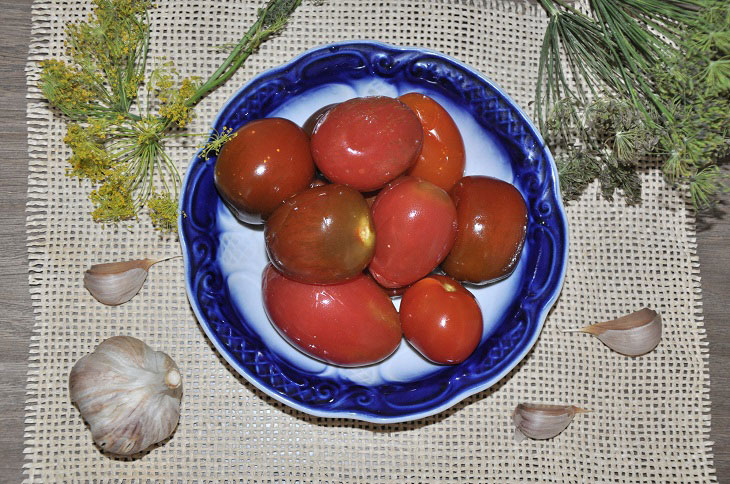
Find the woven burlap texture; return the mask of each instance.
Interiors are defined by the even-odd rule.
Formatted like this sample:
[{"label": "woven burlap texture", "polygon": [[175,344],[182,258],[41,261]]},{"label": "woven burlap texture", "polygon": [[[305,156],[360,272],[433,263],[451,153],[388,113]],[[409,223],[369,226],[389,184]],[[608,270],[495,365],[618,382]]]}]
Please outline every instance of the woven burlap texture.
[{"label": "woven burlap texture", "polygon": [[[82,272],[93,263],[179,254],[177,239],[161,239],[144,224],[110,231],[90,221],[89,183],[65,176],[69,151],[63,142],[66,121],[42,100],[37,86],[40,59],[62,55],[65,23],[85,18],[90,10],[90,0],[36,1],[28,67],[30,176],[27,220],[31,291],[36,320],[30,351],[26,428],[26,472],[29,483],[104,480],[144,481],[385,482],[491,481],[510,482],[714,482],[710,436],[709,377],[693,219],[684,199],[665,184],[656,168],[643,171],[644,203],[634,207],[598,200],[596,187],[567,208],[570,227],[570,256],[565,286],[533,352],[507,377],[498,384],[433,417],[405,424],[383,425],[311,417],[280,404],[254,388],[225,363],[205,337],[187,302],[181,259],[156,265],[138,297],[119,307],[106,307],[96,302],[82,286]],[[317,45],[348,39],[370,39],[438,50],[467,63],[494,80],[524,108],[532,100],[545,15],[537,5],[518,1],[328,1],[320,5],[305,2],[282,35],[268,41],[228,83],[198,104],[191,132],[206,132],[220,106],[248,79]],[[135,336],[172,356],[183,373],[185,389],[179,426],[171,440],[133,461],[106,457],[92,444],[91,435],[69,398],[66,379],[73,364],[106,338],[121,334]],[[227,54],[214,47],[235,41],[254,19],[259,2],[224,0],[162,0],[152,12],[152,60],[172,59],[184,74],[207,77]],[[662,342],[653,353],[634,359],[615,354],[591,336],[562,331],[617,316],[647,306],[661,312],[665,325]],[[566,431],[553,440],[514,442],[511,412],[519,402],[566,403],[593,410],[578,416]],[[195,152],[195,141],[178,141],[169,148],[182,172]]]}]

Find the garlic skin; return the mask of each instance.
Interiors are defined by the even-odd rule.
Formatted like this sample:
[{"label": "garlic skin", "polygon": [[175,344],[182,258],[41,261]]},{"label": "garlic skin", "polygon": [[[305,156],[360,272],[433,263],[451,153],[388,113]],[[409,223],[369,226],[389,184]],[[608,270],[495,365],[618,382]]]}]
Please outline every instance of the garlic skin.
[{"label": "garlic skin", "polygon": [[154,350],[138,339],[126,336],[116,336],[103,341],[93,352],[77,361],[70,373],[69,384],[71,401],[77,404],[82,417],[89,425],[94,441],[103,451],[118,455],[133,455],[170,436],[176,428],[179,418],[182,393],[182,380],[180,372],[174,361],[165,353]]},{"label": "garlic skin", "polygon": [[161,260],[145,259],[122,262],[117,262],[93,265],[84,273],[84,285],[94,298],[106,305],[120,305],[130,300],[139,292],[147,277],[149,268]]},{"label": "garlic skin", "polygon": [[614,320],[599,323],[580,329],[579,331],[594,335],[611,349],[619,353],[629,356],[640,356],[653,350],[661,340],[662,328],[662,319],[660,314],[647,308],[638,311]]},{"label": "garlic skin", "polygon": [[569,406],[523,403],[516,406],[512,416],[515,427],[515,441],[520,442],[527,437],[538,440],[550,439],[558,435],[568,427],[577,413],[583,413],[589,411],[575,406]]}]

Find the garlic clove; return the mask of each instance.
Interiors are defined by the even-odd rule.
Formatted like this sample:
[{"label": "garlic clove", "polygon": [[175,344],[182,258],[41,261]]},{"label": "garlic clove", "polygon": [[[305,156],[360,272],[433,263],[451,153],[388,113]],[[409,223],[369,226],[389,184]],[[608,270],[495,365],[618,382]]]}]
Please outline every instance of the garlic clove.
[{"label": "garlic clove", "polygon": [[84,273],[84,285],[94,298],[105,305],[120,305],[130,300],[139,292],[147,277],[149,268],[156,263],[168,259],[142,259],[122,262],[117,262],[93,265]]},{"label": "garlic clove", "polygon": [[548,439],[556,436],[566,429],[573,419],[576,414],[590,411],[574,406],[569,406],[523,403],[516,406],[513,415],[513,422],[515,426],[515,441],[519,443],[526,437],[539,440]]},{"label": "garlic clove", "polygon": [[176,427],[179,419],[182,394],[182,379],[178,367],[170,357],[162,352],[154,350],[135,337],[117,336],[105,340],[90,354],[83,357],[73,366],[69,379],[70,400],[77,405],[82,417],[89,425],[94,440],[103,451],[118,455],[133,455],[169,437]]},{"label": "garlic clove", "polygon": [[640,356],[653,350],[661,340],[662,328],[662,322],[661,315],[650,309],[646,308],[614,320],[599,323],[580,329],[579,331],[594,335],[611,349],[619,353],[629,356]]}]

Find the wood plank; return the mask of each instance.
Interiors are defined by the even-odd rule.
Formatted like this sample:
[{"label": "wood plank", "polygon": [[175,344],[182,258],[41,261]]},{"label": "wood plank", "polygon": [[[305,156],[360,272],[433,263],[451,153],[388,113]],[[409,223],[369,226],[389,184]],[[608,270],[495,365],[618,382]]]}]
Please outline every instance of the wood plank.
[{"label": "wood plank", "polygon": [[29,48],[31,0],[1,0],[0,5],[3,27],[0,31],[0,77],[4,85],[0,92],[0,138],[3,144],[2,173],[0,180],[0,237],[0,270],[4,300],[0,316],[0,415],[0,482],[18,482],[22,479],[24,402],[29,340],[34,320],[29,296],[27,252],[25,246],[25,207],[27,196],[28,156],[27,152],[25,66]]},{"label": "wood plank", "polygon": [[725,482],[730,474],[730,371],[730,319],[728,315],[730,311],[730,242],[730,194],[723,197],[724,202],[714,217],[698,219],[698,253],[700,260],[703,296],[703,308],[710,349],[710,371],[711,385],[710,392],[712,403],[712,423],[711,438],[715,443],[713,448],[717,475],[720,483]]}]

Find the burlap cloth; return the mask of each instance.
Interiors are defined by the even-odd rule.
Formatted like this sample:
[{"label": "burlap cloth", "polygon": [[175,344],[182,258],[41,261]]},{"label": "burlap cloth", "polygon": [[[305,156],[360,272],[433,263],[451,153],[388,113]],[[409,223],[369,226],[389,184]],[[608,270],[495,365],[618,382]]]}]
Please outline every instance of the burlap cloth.
[{"label": "burlap cloth", "polygon": [[[27,225],[32,299],[36,321],[31,343],[27,403],[25,464],[28,481],[50,482],[116,480],[127,482],[218,480],[346,482],[527,481],[581,482],[714,482],[711,448],[708,355],[702,320],[700,282],[693,218],[682,197],[666,186],[657,170],[648,168],[642,175],[645,202],[637,208],[598,200],[595,187],[567,208],[570,225],[570,257],[565,286],[537,344],[526,360],[499,384],[434,417],[395,426],[311,417],[273,401],[237,375],[219,356],[203,334],[186,300],[181,259],[154,266],[142,292],[128,304],[112,308],[97,303],[82,286],[82,273],[92,263],[180,253],[177,239],[162,240],[145,226],[105,230],[90,220],[87,184],[65,176],[68,149],[63,143],[66,122],[39,97],[37,60],[61,54],[65,22],[85,18],[90,2],[81,0],[35,2],[28,69],[30,169]],[[232,79],[198,105],[192,132],[207,132],[219,107],[240,85],[257,73],[283,63],[308,48],[338,40],[373,39],[400,45],[423,46],[449,54],[490,76],[524,108],[531,102],[545,17],[540,7],[521,1],[328,1],[321,5],[306,4],[298,10],[284,34],[265,44]],[[182,369],[185,387],[180,424],[172,439],[135,461],[113,459],[99,452],[67,392],[67,377],[74,362],[106,338],[119,334],[133,335],[170,354]],[[184,74],[206,77],[226,55],[213,46],[235,41],[253,20],[259,2],[215,0],[160,1],[153,14],[152,56],[173,59]],[[619,356],[588,335],[560,331],[624,314],[648,305],[662,314],[665,324],[663,339],[654,353],[635,359]],[[511,414],[515,404],[526,401],[574,404],[594,411],[577,417],[568,430],[553,440],[514,443]],[[195,141],[169,145],[181,171],[195,152]]]}]

